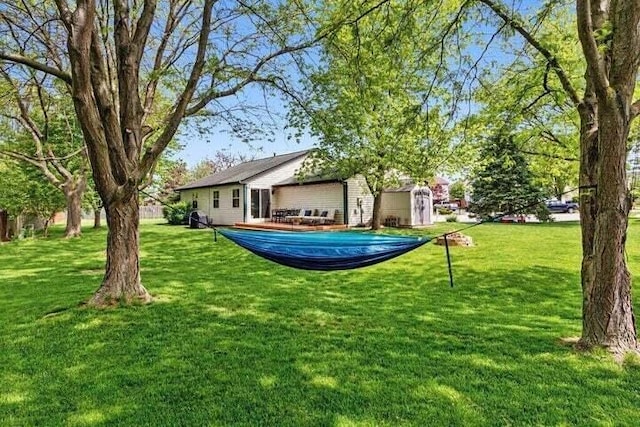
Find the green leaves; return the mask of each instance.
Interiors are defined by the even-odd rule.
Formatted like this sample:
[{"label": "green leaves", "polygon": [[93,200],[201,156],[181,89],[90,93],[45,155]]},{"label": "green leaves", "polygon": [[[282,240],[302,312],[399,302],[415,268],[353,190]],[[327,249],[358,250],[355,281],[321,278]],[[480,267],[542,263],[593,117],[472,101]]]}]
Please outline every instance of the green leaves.
[{"label": "green leaves", "polygon": [[[366,177],[374,194],[404,178],[410,177],[417,181],[424,181],[434,174],[436,166],[442,163],[448,152],[450,137],[447,131],[446,115],[441,112],[444,103],[425,76],[434,72],[434,57],[425,54],[418,46],[431,44],[434,36],[426,23],[419,28],[417,22],[429,22],[430,10],[422,4],[419,9],[410,2],[403,4],[389,3],[337,31],[335,35],[324,43],[320,65],[311,71],[303,106],[293,104],[292,123],[298,128],[308,127],[312,134],[321,139],[314,158],[319,160],[309,164],[309,170],[318,165],[345,175],[361,174]],[[334,19],[343,11],[336,7],[329,15]]]}]

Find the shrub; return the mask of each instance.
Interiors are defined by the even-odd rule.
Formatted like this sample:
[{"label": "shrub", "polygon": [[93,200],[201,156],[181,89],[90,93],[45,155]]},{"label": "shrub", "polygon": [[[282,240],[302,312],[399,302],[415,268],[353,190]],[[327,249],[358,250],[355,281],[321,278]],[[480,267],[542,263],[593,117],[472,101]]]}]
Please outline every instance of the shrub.
[{"label": "shrub", "polygon": [[554,219],[551,215],[549,209],[544,205],[538,205],[535,210],[534,214],[536,217],[540,222],[550,222],[554,221]]},{"label": "shrub", "polygon": [[169,224],[174,225],[182,225],[188,223],[188,215],[190,208],[190,204],[187,202],[179,202],[173,204],[164,206],[163,211],[163,217],[167,220]]},{"label": "shrub", "polygon": [[439,214],[442,215],[449,215],[453,213],[453,211],[447,208],[439,208],[438,211]]},{"label": "shrub", "polygon": [[457,219],[457,215],[448,215],[445,220],[447,221],[445,222],[457,222],[458,218]]}]

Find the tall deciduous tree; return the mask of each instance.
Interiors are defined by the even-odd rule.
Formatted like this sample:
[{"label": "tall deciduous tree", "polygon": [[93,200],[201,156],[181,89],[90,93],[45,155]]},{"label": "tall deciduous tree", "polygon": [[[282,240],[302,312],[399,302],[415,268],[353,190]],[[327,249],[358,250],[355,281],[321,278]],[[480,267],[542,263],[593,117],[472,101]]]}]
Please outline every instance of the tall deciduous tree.
[{"label": "tall deciduous tree", "polygon": [[434,174],[436,167],[450,147],[442,127],[443,120],[436,105],[426,105],[424,95],[430,89],[424,78],[424,69],[429,67],[430,57],[418,55],[416,45],[427,40],[420,34],[423,11],[391,2],[359,21],[345,26],[323,44],[322,64],[310,74],[307,98],[294,104],[294,120],[299,129],[307,125],[320,141],[306,163],[307,173],[330,173],[345,177],[362,174],[374,199],[373,205],[372,228],[377,230],[381,224],[381,197],[384,189],[397,184],[401,178],[409,176],[418,182],[424,182]]},{"label": "tall deciduous tree", "polygon": [[[44,0],[35,5],[28,2],[3,2],[3,19],[16,23],[16,42],[8,41],[0,51],[0,60],[55,76],[69,88],[87,148],[96,189],[104,204],[108,226],[106,271],[101,285],[89,303],[100,306],[117,302],[150,301],[151,297],[140,280],[138,193],[184,118],[225,105],[214,101],[232,97],[254,82],[272,82],[274,75],[283,74],[277,67],[278,59],[303,50],[329,34],[338,24],[329,26],[317,34],[308,24],[307,16],[296,1],[257,2],[253,1],[207,0],[200,2],[181,0],[132,2],[125,0],[78,0],[72,5],[66,0],[55,0],[55,6]],[[171,94],[175,101],[156,128],[150,125],[150,117],[155,113],[158,93]],[[54,42],[64,40],[62,45]]]},{"label": "tall deciduous tree", "polygon": [[640,113],[640,101],[633,99],[640,63],[640,3],[636,0],[576,0],[577,29],[586,65],[584,90],[581,95],[572,83],[569,75],[551,49],[535,37],[533,32],[525,28],[521,19],[510,12],[508,7],[496,0],[478,0],[488,7],[507,25],[527,40],[547,62],[577,111],[580,119],[580,209],[583,257],[581,270],[583,298],[583,328],[581,342],[585,347],[602,346],[617,354],[638,349],[637,335],[631,297],[631,280],[625,257],[625,247],[629,212],[631,203],[626,174],[627,142],[631,123]]},{"label": "tall deciduous tree", "polygon": [[82,207],[83,195],[86,189],[89,166],[83,139],[72,107],[66,98],[61,98],[50,78],[43,76],[39,80],[34,71],[30,73],[22,83],[17,83],[22,76],[0,67],[0,73],[4,79],[6,94],[10,101],[9,106],[13,104],[15,108],[6,107],[1,114],[5,120],[11,121],[14,126],[8,126],[4,134],[4,141],[0,143],[0,155],[29,164],[37,169],[47,181],[62,192],[66,201],[66,220],[65,237],[78,237],[81,233]]},{"label": "tall deciduous tree", "polygon": [[65,205],[65,197],[56,187],[46,180],[42,179],[38,168],[28,163],[9,160],[0,163],[0,204],[7,213],[15,218],[21,215],[31,215],[44,220],[44,233],[47,234],[49,222],[55,213],[60,211]]}]

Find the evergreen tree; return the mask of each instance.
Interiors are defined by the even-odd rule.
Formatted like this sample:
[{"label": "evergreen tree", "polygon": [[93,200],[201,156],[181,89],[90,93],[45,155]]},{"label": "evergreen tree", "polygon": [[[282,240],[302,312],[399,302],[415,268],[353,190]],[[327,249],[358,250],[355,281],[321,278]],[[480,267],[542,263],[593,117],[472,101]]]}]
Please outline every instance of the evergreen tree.
[{"label": "evergreen tree", "polygon": [[518,148],[511,135],[499,134],[487,142],[480,152],[480,157],[484,162],[475,173],[472,181],[473,199],[470,209],[481,216],[487,216],[497,212],[502,213],[535,213],[538,208],[537,202],[541,202],[544,198],[543,192],[533,184],[533,177],[526,159],[522,152]]}]

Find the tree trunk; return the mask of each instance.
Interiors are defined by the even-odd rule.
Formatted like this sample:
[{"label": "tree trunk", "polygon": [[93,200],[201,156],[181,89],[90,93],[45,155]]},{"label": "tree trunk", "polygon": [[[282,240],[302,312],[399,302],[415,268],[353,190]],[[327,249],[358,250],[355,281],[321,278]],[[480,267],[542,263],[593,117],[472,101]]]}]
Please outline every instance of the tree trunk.
[{"label": "tree trunk", "polygon": [[[613,90],[607,100],[598,99],[596,130],[584,135],[585,148],[593,149],[593,142],[589,139],[595,139],[598,145],[597,155],[597,187],[588,189],[589,197],[581,197],[582,206],[581,219],[586,220],[583,224],[583,259],[582,272],[583,300],[583,328],[581,344],[586,347],[601,346],[618,355],[630,350],[637,350],[638,346],[631,297],[631,281],[625,258],[625,247],[628,218],[631,202],[627,188],[626,169],[626,146],[629,130],[629,126],[624,107]],[[595,212],[595,221],[591,221]]]},{"label": "tree trunk", "polygon": [[107,252],[106,272],[101,286],[89,302],[89,305],[102,307],[123,303],[128,304],[134,302],[148,303],[153,299],[141,283],[139,260],[139,211],[137,191],[126,200],[112,200],[105,204],[108,228],[107,243]]},{"label": "tree trunk", "polygon": [[372,217],[372,230],[379,230],[381,226],[381,208],[382,194],[383,193],[379,192],[374,194],[374,199]]},{"label": "tree trunk", "polygon": [[63,186],[63,191],[65,196],[67,208],[67,215],[65,233],[65,238],[71,238],[81,236],[82,206],[82,201],[85,189],[86,189],[86,177],[83,176],[69,181]]},{"label": "tree trunk", "polygon": [[100,228],[101,226],[101,208],[97,208],[95,209],[94,210],[94,224],[93,228]]},{"label": "tree trunk", "polygon": [[0,210],[0,242],[8,241],[10,240],[9,235],[8,218],[8,214],[6,210]]}]

